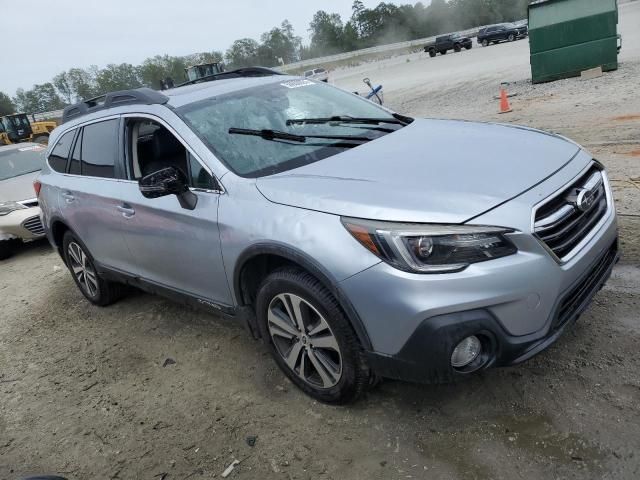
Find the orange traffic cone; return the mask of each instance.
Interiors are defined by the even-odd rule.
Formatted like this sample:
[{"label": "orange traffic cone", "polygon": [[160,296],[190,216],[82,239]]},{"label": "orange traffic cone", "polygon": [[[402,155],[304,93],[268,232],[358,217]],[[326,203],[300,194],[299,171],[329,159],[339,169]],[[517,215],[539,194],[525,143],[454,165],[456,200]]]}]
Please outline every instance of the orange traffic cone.
[{"label": "orange traffic cone", "polygon": [[498,113],[502,114],[512,112],[512,109],[509,102],[506,90],[504,84],[501,84],[500,93],[500,112]]}]

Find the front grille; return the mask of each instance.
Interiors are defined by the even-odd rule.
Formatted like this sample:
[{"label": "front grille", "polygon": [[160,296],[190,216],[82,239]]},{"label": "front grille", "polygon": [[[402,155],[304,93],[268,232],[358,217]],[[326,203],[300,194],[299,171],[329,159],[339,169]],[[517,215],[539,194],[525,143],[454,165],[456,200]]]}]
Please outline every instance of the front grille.
[{"label": "front grille", "polygon": [[537,236],[561,261],[565,260],[578,245],[591,231],[606,214],[608,206],[605,183],[605,177],[600,169],[595,165],[558,195],[537,209],[534,224],[534,232]]},{"label": "front grille", "polygon": [[559,306],[555,320],[552,326],[554,330],[560,328],[565,324],[584,308],[585,304],[596,292],[596,290],[605,279],[604,278],[617,257],[618,247],[616,241],[602,257],[593,265],[589,271],[577,285],[573,287],[569,293],[564,297]]},{"label": "front grille", "polygon": [[44,235],[44,229],[41,220],[39,216],[35,216],[29,218],[22,223],[23,227],[33,234],[36,235]]}]

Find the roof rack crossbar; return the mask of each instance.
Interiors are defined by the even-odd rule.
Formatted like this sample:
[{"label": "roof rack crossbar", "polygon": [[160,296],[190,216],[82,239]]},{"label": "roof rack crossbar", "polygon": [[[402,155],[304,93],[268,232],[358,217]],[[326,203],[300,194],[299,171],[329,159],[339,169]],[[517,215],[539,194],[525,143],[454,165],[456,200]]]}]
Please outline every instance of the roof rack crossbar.
[{"label": "roof rack crossbar", "polygon": [[156,91],[149,88],[144,87],[142,88],[112,92],[92,98],[64,108],[62,119],[62,123],[94,112],[129,104],[144,104],[148,105],[155,104],[166,104],[170,98]]},{"label": "roof rack crossbar", "polygon": [[176,88],[179,87],[212,81],[227,78],[256,77],[260,77],[278,75],[283,75],[285,74],[272,69],[264,67],[244,67],[233,70],[209,75],[196,79],[185,82],[176,86]]}]

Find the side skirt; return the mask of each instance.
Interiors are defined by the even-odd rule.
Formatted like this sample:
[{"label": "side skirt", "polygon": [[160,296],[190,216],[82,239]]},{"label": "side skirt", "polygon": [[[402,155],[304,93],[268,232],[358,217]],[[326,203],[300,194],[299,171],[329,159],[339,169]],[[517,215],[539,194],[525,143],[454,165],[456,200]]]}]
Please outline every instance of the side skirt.
[{"label": "side skirt", "polygon": [[232,306],[217,303],[207,299],[192,295],[186,292],[161,285],[121,271],[99,264],[95,262],[99,275],[107,280],[132,286],[151,294],[162,296],[176,302],[194,307],[210,313],[214,313],[225,317],[238,318],[239,310]]}]

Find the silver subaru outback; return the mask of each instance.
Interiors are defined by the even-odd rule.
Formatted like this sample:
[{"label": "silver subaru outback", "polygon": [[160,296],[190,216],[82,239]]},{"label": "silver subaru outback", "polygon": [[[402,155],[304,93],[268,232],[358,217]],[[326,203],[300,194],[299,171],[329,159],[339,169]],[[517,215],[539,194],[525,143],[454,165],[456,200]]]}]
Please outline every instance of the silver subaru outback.
[{"label": "silver subaru outback", "polygon": [[47,237],[63,258],[84,297],[102,307],[118,299],[125,284],[178,299],[242,321],[252,335],[262,339],[285,374],[306,393],[323,402],[342,403],[353,400],[380,376],[426,383],[453,381],[491,367],[517,365],[544,350],[574,323],[609,276],[618,256],[616,214],[605,167],[579,146],[559,136],[518,126],[408,118],[327,84],[257,69],[245,69],[159,93],[148,89],[117,92],[66,108],[63,125],[54,131],[37,187]]}]

